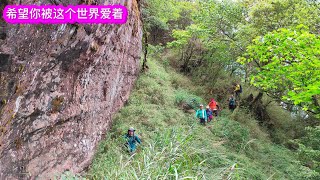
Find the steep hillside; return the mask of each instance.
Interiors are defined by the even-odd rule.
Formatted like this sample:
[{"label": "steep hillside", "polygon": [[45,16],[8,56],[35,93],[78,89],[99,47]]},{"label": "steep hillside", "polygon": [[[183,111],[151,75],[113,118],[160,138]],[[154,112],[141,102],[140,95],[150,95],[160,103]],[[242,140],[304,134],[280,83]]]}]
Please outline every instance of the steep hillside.
[{"label": "steep hillside", "polygon": [[[93,25],[68,24],[50,25],[12,25],[6,24],[6,31],[0,40],[0,80],[1,86],[0,149],[0,179],[48,179],[68,169],[76,173],[84,170],[90,163],[94,154],[96,145],[108,128],[111,122],[111,115],[119,109],[127,99],[130,91],[139,71],[138,67],[140,58],[142,33],[139,9],[136,0],[128,0],[125,4],[129,12],[127,23],[123,25],[111,25],[107,24]],[[37,1],[25,0],[17,1],[4,1],[9,4],[46,4],[50,3],[61,4],[79,4],[92,1],[72,0],[51,1],[43,0]],[[101,4],[109,4],[112,2],[99,0],[94,3]],[[111,3],[125,3],[120,0]]]},{"label": "steep hillside", "polygon": [[[114,118],[114,122],[111,131],[100,145],[99,150],[87,174],[87,178],[100,179],[189,179],[193,178],[200,179],[309,179],[320,177],[317,173],[300,164],[295,153],[282,146],[272,143],[267,134],[260,128],[255,119],[244,110],[237,109],[232,113],[228,110],[223,110],[220,117],[206,126],[201,126],[194,117],[194,113],[190,110],[186,111],[188,104],[192,106],[198,103],[205,103],[210,97],[200,97],[196,94],[203,94],[203,87],[195,87],[189,79],[176,73],[164,63],[153,60],[149,62],[149,71],[140,76],[127,103]],[[123,147],[124,140],[123,136],[131,125],[136,128],[136,134],[141,137],[143,142],[135,156],[130,156]]]}]

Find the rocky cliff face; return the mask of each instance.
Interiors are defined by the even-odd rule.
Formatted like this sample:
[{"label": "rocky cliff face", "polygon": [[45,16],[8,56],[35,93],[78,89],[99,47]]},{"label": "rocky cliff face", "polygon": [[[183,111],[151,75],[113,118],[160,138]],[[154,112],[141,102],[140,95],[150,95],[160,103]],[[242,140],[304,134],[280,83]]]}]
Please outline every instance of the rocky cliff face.
[{"label": "rocky cliff face", "polygon": [[[49,179],[66,170],[70,170],[75,173],[81,172],[91,163],[97,144],[110,125],[112,116],[126,101],[133,84],[137,76],[141,49],[141,39],[142,35],[140,17],[137,0],[123,0],[101,1],[85,1],[90,3],[105,4],[120,3],[126,6],[129,12],[127,23],[122,25],[70,25],[63,24],[57,25],[6,25],[6,31],[2,33],[0,40],[0,95],[1,105],[0,134],[0,179]],[[39,4],[43,3],[72,4],[85,3],[83,1],[73,0],[47,1],[15,0],[8,4]]]}]

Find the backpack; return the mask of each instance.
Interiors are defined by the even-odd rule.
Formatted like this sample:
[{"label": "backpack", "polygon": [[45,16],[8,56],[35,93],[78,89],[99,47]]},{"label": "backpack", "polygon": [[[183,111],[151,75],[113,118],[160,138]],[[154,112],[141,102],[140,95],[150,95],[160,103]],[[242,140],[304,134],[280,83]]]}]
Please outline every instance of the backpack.
[{"label": "backpack", "polygon": [[235,99],[233,98],[232,97],[229,101],[229,105],[235,105]]},{"label": "backpack", "polygon": [[242,86],[240,85],[239,84],[240,88],[239,92],[242,93]]},{"label": "backpack", "polygon": [[210,109],[212,110],[217,108],[217,104],[216,101],[211,101],[209,104]]}]

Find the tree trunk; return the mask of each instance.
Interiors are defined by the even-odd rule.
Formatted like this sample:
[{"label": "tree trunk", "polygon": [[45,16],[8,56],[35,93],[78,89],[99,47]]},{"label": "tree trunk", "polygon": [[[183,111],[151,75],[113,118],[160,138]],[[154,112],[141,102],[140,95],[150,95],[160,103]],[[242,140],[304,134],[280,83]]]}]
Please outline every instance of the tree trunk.
[{"label": "tree trunk", "polygon": [[193,54],[193,48],[192,44],[189,44],[189,45],[185,53],[186,55],[184,59],[183,60],[184,64],[183,62],[182,68],[182,72],[186,72],[185,73],[189,72],[189,68],[188,68],[190,60]]},{"label": "tree trunk", "polygon": [[320,107],[318,99],[319,99],[319,95],[315,95],[311,97],[313,98],[312,99],[314,104],[316,108],[316,113],[319,113],[320,109],[319,107]]},{"label": "tree trunk", "polygon": [[270,117],[267,112],[267,106],[263,105],[262,101],[263,93],[264,92],[259,92],[259,94],[250,102],[249,103],[249,107],[251,110],[255,115],[257,119],[260,123],[262,125],[268,128],[268,130],[273,130],[274,123],[272,122]]},{"label": "tree trunk", "polygon": [[263,94],[263,92],[259,92],[259,93],[255,99],[254,97],[254,99],[250,104],[251,108],[252,107],[257,104],[260,103],[262,104],[261,101]]},{"label": "tree trunk", "polygon": [[144,26],[143,30],[144,44],[143,42],[144,50],[144,55],[142,67],[142,71],[146,71],[148,69],[147,62],[148,46],[148,37],[147,32]]}]

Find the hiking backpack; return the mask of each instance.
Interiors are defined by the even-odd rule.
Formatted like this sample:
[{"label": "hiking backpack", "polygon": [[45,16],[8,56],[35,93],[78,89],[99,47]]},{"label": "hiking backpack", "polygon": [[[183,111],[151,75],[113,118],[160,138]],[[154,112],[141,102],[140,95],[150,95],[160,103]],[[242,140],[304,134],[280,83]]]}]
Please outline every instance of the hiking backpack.
[{"label": "hiking backpack", "polygon": [[235,105],[235,99],[233,98],[232,97],[229,101],[229,105]]}]

